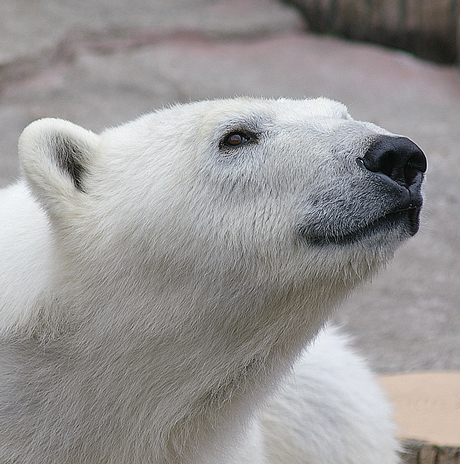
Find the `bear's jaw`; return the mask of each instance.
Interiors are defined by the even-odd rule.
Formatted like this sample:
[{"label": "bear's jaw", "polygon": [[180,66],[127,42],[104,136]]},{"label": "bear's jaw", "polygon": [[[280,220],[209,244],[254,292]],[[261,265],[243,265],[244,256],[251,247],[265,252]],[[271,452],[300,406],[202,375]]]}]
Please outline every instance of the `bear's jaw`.
[{"label": "bear's jaw", "polygon": [[391,241],[391,237],[397,235],[397,241],[401,241],[416,234],[419,228],[420,206],[409,205],[408,207],[396,210],[382,216],[358,228],[345,232],[335,234],[329,233],[323,234],[312,232],[304,227],[299,227],[299,232],[310,244],[321,247],[334,245],[339,246],[348,246],[366,241],[379,243],[384,240]]}]

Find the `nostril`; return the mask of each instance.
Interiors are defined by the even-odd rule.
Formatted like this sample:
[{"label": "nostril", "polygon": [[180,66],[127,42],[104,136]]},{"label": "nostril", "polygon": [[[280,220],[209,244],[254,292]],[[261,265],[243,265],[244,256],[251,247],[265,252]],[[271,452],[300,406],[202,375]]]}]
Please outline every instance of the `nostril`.
[{"label": "nostril", "polygon": [[409,186],[413,184],[419,173],[424,173],[427,167],[427,163],[425,155],[421,152],[420,154],[415,154],[409,158],[404,166],[404,175],[406,183]]},{"label": "nostril", "polygon": [[426,158],[421,149],[414,143],[405,137],[383,136],[378,136],[369,147],[362,160],[364,165],[369,171],[382,174],[397,183],[408,188],[416,182],[421,180],[422,175],[426,170],[427,165]]}]

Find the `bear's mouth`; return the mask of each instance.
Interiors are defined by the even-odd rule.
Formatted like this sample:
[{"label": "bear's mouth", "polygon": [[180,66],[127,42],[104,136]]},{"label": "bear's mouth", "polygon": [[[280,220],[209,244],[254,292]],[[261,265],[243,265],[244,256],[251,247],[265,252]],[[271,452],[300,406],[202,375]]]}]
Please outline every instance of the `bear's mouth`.
[{"label": "bear's mouth", "polygon": [[342,246],[349,245],[377,235],[384,236],[395,230],[402,230],[405,236],[408,237],[415,235],[419,228],[419,221],[421,206],[412,204],[405,208],[395,210],[372,221],[361,227],[344,232],[331,233],[322,235],[321,233],[316,234],[306,230],[300,231],[310,244],[317,246],[339,245]]}]

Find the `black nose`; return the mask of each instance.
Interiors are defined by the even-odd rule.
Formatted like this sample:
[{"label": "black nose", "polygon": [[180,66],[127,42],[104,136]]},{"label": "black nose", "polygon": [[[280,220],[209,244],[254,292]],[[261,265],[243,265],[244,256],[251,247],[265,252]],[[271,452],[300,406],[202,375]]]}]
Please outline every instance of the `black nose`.
[{"label": "black nose", "polygon": [[414,143],[407,138],[403,137],[385,136],[379,136],[370,146],[367,151],[362,160],[364,165],[369,171],[382,174],[398,184],[407,188],[413,185],[421,182],[423,173],[426,171],[427,165],[426,157],[420,148]]}]

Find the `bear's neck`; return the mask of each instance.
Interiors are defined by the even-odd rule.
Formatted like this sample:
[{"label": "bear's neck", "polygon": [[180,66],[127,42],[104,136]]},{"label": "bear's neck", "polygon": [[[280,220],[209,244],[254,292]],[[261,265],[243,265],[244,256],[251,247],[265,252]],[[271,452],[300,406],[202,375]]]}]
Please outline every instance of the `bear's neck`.
[{"label": "bear's neck", "polygon": [[[306,342],[312,338],[325,320],[325,308],[305,308],[305,295],[293,295],[289,296],[281,295],[263,304],[246,296],[245,301],[228,308],[223,300],[220,306],[202,301],[199,305],[178,296],[169,295],[176,307],[167,309],[162,302],[162,317],[146,323],[146,317],[140,318],[141,313],[155,314],[155,305],[131,305],[124,307],[105,308],[98,313],[100,318],[94,318],[76,333],[74,342],[80,351],[78,358],[82,365],[77,372],[86,378],[81,392],[88,409],[87,417],[92,419],[83,427],[91,429],[102,418],[112,417],[103,433],[118,436],[128,429],[133,435],[125,439],[139,447],[149,446],[172,462],[180,456],[182,462],[189,462],[183,457],[210,448],[209,444],[231,431],[241,433],[242,424],[247,423],[267,396],[290,369]],[[113,326],[108,330],[105,321],[108,313],[124,312],[124,317],[113,318]],[[96,438],[99,434],[95,429],[92,434]],[[72,379],[68,388],[74,388]],[[177,317],[179,310],[183,317]]]}]

